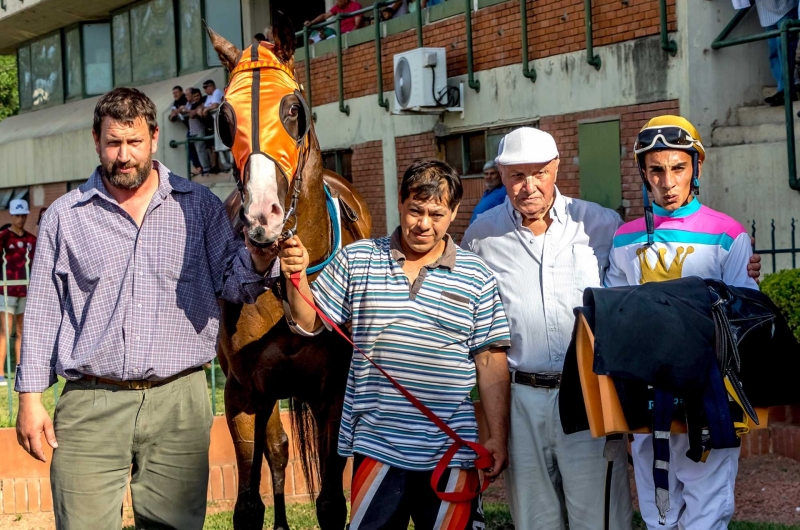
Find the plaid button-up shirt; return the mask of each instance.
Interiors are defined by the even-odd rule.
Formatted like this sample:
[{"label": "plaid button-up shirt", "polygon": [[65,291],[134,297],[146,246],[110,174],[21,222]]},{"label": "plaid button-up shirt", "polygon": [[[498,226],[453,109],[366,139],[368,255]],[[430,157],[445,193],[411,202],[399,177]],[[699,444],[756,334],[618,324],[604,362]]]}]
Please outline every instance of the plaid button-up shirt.
[{"label": "plaid button-up shirt", "polygon": [[17,368],[16,390],[20,392],[41,392],[54,383],[58,374],[72,381],[86,375],[121,380],[160,380],[210,361],[215,355],[220,312],[218,297],[237,303],[251,303],[273,284],[279,273],[278,260],[266,276],[256,274],[244,243],[235,236],[220,200],[209,189],[172,174],[164,165],[154,160],[160,182],[139,228],[105,188],[99,169],[83,185],[55,201],[42,218],[26,308],[21,365]]}]

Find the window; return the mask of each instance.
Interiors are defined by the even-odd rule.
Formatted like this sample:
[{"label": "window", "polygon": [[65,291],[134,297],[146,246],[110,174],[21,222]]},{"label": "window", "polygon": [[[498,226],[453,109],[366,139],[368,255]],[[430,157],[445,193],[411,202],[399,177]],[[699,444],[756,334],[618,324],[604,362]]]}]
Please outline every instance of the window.
[{"label": "window", "polygon": [[82,24],[83,51],[84,67],[84,91],[87,96],[102,94],[113,89],[111,50],[111,28],[109,23]]},{"label": "window", "polygon": [[26,45],[18,49],[17,58],[18,62],[19,90],[20,109],[29,110],[32,106],[32,80],[30,54],[30,46]]},{"label": "window", "polygon": [[201,0],[180,0],[179,5],[179,29],[178,33],[180,40],[180,69],[181,73],[187,73],[202,70],[204,66],[203,47],[204,30],[202,26]]},{"label": "window", "polygon": [[352,176],[352,150],[348,149],[340,150],[327,151],[322,153],[323,161],[323,167],[331,171],[333,171],[345,178],[349,182],[353,183]]},{"label": "window", "polygon": [[65,31],[64,37],[66,64],[65,72],[66,78],[66,98],[82,97],[83,93],[83,81],[81,51],[81,43],[80,26],[76,26]]},{"label": "window", "polygon": [[445,152],[445,160],[451,166],[461,175],[478,175],[482,173],[483,167],[486,161],[486,135],[484,131],[479,131],[448,137],[443,140]]},{"label": "window", "polygon": [[[240,49],[243,47],[242,36],[242,29],[241,6],[239,0],[205,0],[205,9],[204,18],[208,21],[214,21],[211,25],[213,30],[225,38]],[[217,66],[221,65],[217,53],[206,36],[206,49],[207,55],[206,59],[209,66]]]},{"label": "window", "polygon": [[62,62],[61,33],[57,32],[31,43],[32,101],[32,109],[38,109],[62,103],[64,99],[64,89],[62,77],[63,67]]},{"label": "window", "polygon": [[177,65],[174,16],[172,0],[154,0],[150,2],[135,6],[130,11],[130,27],[133,81],[137,83],[146,83],[169,78],[177,75]]},{"label": "window", "polygon": [[129,12],[124,12],[113,17],[112,22],[114,69],[114,86],[122,86],[130,84],[132,80],[131,65],[131,54]]}]

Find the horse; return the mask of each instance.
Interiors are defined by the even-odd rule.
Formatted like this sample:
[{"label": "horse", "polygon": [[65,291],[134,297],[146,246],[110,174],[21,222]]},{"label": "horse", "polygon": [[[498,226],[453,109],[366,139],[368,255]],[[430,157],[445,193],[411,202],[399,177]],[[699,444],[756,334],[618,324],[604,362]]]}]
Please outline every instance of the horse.
[{"label": "horse", "polygon": [[[342,480],[346,459],[337,454],[338,435],[352,347],[329,330],[311,338],[292,333],[284,317],[284,294],[288,284],[282,279],[249,306],[221,302],[221,321],[218,348],[219,362],[227,378],[224,393],[227,422],[234,443],[238,469],[238,491],[233,517],[234,529],[262,529],[266,510],[260,494],[262,454],[266,457],[272,475],[275,530],[288,530],[283,486],[288,458],[288,438],[281,424],[278,401],[292,397],[292,426],[297,436],[303,472],[312,493],[317,479],[320,487],[316,497],[317,518],[322,530],[345,528],[347,513]],[[234,229],[248,239],[251,245],[276,252],[278,243],[296,233],[308,248],[312,272],[326,263],[339,247],[370,236],[371,217],[363,197],[344,178],[324,169],[313,122],[294,69],[295,34],[290,21],[279,13],[274,18],[269,41],[254,44],[242,51],[207,27],[210,40],[231,77],[216,121],[220,140],[233,151],[237,188],[224,202]],[[337,209],[340,221],[331,220]]]}]

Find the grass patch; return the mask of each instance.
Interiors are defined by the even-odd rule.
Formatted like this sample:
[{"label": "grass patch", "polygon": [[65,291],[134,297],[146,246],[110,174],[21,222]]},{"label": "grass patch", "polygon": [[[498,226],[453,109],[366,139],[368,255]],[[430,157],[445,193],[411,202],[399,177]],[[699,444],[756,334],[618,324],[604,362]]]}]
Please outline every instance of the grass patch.
[{"label": "grass patch", "polygon": [[[316,519],[315,508],[313,504],[292,504],[287,506],[287,519],[292,530],[319,530]],[[509,510],[506,504],[498,503],[485,503],[486,530],[515,530]],[[761,523],[734,521],[729,526],[729,530],[800,530],[800,526],[792,526],[770,523]],[[233,530],[232,512],[228,511],[214,514],[207,516],[203,530]],[[269,505],[266,509],[264,529],[271,529],[275,510]],[[639,514],[634,513],[633,530],[647,530]],[[123,530],[134,530],[133,526],[123,528]],[[415,525],[409,524],[409,530],[413,529]]]}]

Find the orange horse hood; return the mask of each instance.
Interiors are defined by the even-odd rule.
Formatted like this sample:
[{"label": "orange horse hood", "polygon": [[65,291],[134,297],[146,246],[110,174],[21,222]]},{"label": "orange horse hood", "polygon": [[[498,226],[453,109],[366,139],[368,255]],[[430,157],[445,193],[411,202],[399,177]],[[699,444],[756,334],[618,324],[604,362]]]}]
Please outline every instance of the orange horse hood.
[{"label": "orange horse hood", "polygon": [[225,94],[225,102],[220,110],[219,118],[229,121],[228,130],[233,131],[233,138],[226,138],[222,125],[218,127],[223,143],[230,147],[237,167],[243,171],[251,154],[262,153],[275,162],[290,183],[295,175],[303,148],[303,140],[308,130],[308,123],[297,124],[298,105],[302,105],[306,111],[302,116],[310,116],[292,71],[275,56],[272,43],[262,42],[243,50],[231,75]]}]

